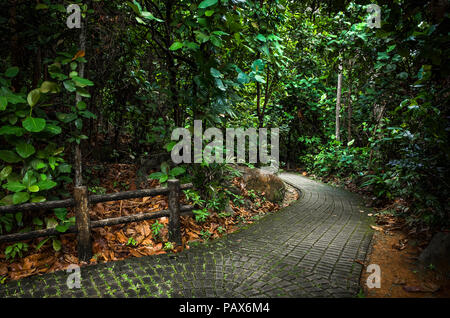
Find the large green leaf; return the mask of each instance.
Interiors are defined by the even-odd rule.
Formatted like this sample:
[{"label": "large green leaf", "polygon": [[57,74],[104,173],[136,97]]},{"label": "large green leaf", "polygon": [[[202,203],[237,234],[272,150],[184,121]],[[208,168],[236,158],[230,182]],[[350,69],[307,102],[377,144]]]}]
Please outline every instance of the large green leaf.
[{"label": "large green leaf", "polygon": [[265,79],[260,75],[255,75],[255,77],[254,77],[256,81],[261,83],[264,84],[266,83]]},{"label": "large green leaf", "polygon": [[21,161],[22,159],[12,151],[8,150],[0,150],[0,159],[8,163],[16,163]]},{"label": "large green leaf", "polygon": [[193,42],[186,42],[185,45],[187,48],[194,50],[199,50],[200,48],[200,47],[197,43]]},{"label": "large green leaf", "polygon": [[39,250],[49,239],[50,241],[50,237],[49,237],[47,238],[46,238],[38,243],[35,248],[37,250]]},{"label": "large green leaf", "polygon": [[177,167],[173,168],[170,172],[170,175],[174,177],[178,176],[182,174],[186,171],[183,167]]},{"label": "large green leaf", "polygon": [[226,91],[226,88],[223,83],[221,79],[217,78],[215,79],[216,87],[223,91]]},{"label": "large green leaf", "polygon": [[158,18],[157,18],[151,13],[146,11],[142,11],[141,14],[142,17],[147,19],[150,20],[160,22],[164,22],[164,20],[162,20]]},{"label": "large green leaf", "polygon": [[70,92],[72,92],[76,91],[76,88],[74,82],[71,80],[67,80],[63,82],[63,84],[66,90]]},{"label": "large green leaf", "polygon": [[21,183],[22,182],[16,181],[9,181],[9,182],[5,184],[2,186],[3,188],[13,192],[19,192],[27,188],[26,187],[26,186]]},{"label": "large green leaf", "polygon": [[248,84],[250,82],[250,78],[249,77],[246,73],[242,72],[241,71],[238,75],[237,79],[239,83],[244,84]]},{"label": "large green leaf", "polygon": [[6,109],[8,102],[7,98],[3,96],[0,96],[0,111],[4,111]]},{"label": "large green leaf", "polygon": [[210,37],[207,35],[199,31],[194,31],[195,35],[196,33],[196,38],[198,42],[203,43],[204,43],[208,41]]},{"label": "large green leaf", "polygon": [[11,78],[15,77],[18,73],[19,72],[19,68],[17,67],[11,67],[7,69],[5,73],[5,76]]},{"label": "large green leaf", "polygon": [[68,123],[76,119],[77,118],[77,114],[73,113],[58,113],[60,112],[56,113],[57,118],[61,121],[65,123]]},{"label": "large green leaf", "polygon": [[169,50],[174,51],[179,49],[183,47],[183,43],[179,42],[174,42],[169,48]]},{"label": "large green leaf", "polygon": [[76,87],[78,88],[76,90],[79,95],[83,97],[90,98],[91,96],[89,92],[84,88],[80,87]]},{"label": "large green leaf", "polygon": [[38,188],[40,187],[36,185],[32,185],[28,187],[28,190],[31,192],[37,192],[41,189]]},{"label": "large green leaf", "polygon": [[163,175],[159,180],[159,181],[161,184],[167,181],[168,179],[168,175]]},{"label": "large green leaf", "polygon": [[42,118],[34,118],[30,116],[29,115],[22,123],[23,126],[27,131],[32,132],[39,132],[43,130],[46,126],[46,120]]},{"label": "large green leaf", "polygon": [[87,107],[86,103],[83,101],[81,101],[77,103],[76,107],[80,110],[85,110]]},{"label": "large green leaf", "polygon": [[59,220],[63,221],[66,217],[68,212],[66,208],[55,208],[54,211],[55,215]]},{"label": "large green leaf", "polygon": [[20,127],[16,126],[5,125],[0,128],[0,135],[11,135],[22,136],[24,132],[24,129]]},{"label": "large green leaf", "polygon": [[41,93],[39,89],[35,89],[31,91],[30,91],[27,97],[27,101],[30,107],[32,107],[36,105],[40,98],[40,95]]},{"label": "large green leaf", "polygon": [[18,192],[13,195],[13,204],[19,204],[24,203],[28,201],[30,197],[29,193],[25,192]]},{"label": "large green leaf", "polygon": [[41,202],[45,202],[46,200],[47,199],[43,196],[35,196],[37,197],[32,197],[31,202],[34,203]]},{"label": "large green leaf", "polygon": [[53,244],[52,245],[54,250],[57,252],[61,249],[62,245],[60,240],[54,238],[53,240]]},{"label": "large green leaf", "polygon": [[267,41],[265,36],[261,34],[258,34],[256,38],[260,41],[262,42],[266,42]]},{"label": "large green leaf", "polygon": [[162,162],[160,166],[161,172],[162,172],[167,175],[168,175],[168,174],[170,170],[170,165],[165,161],[163,162]]},{"label": "large green leaf", "polygon": [[16,150],[19,155],[23,158],[27,158],[31,156],[31,155],[35,153],[35,148],[30,144],[25,142],[21,142],[16,146]]},{"label": "large green leaf", "polygon": [[40,89],[39,89],[41,93],[57,93],[60,91],[59,87],[57,83],[48,81],[44,81],[41,85]]},{"label": "large green leaf", "polygon": [[8,195],[4,197],[0,200],[0,205],[12,205],[13,203],[12,199],[12,195]]},{"label": "large green leaf", "polygon": [[165,174],[161,172],[156,172],[154,173],[153,173],[149,175],[149,179],[159,179]]},{"label": "large green leaf", "polygon": [[136,1],[132,1],[135,2],[133,3],[130,1],[128,1],[126,2],[128,6],[132,8],[135,13],[140,16],[141,14],[141,10],[142,12],[140,5]]},{"label": "large green leaf", "polygon": [[56,182],[46,179],[48,180],[43,180],[38,182],[37,185],[39,186],[40,190],[48,190],[56,186],[57,184]]},{"label": "large green leaf", "polygon": [[75,75],[72,79],[76,86],[83,87],[81,88],[88,86],[93,86],[94,84],[93,82],[87,79],[76,76]]},{"label": "large green leaf", "polygon": [[9,176],[12,171],[12,167],[11,166],[7,166],[3,168],[0,172],[0,180],[4,180],[5,179]]},{"label": "large green leaf", "polygon": [[263,70],[264,66],[264,61],[260,59],[255,60],[252,64],[252,69],[254,72],[258,72]]},{"label": "large green leaf", "polygon": [[214,45],[218,47],[221,47],[222,45],[222,40],[220,38],[213,35],[211,35],[210,38],[210,40],[213,44]]},{"label": "large green leaf", "polygon": [[62,128],[58,126],[54,125],[46,125],[46,128],[45,126],[44,132],[46,132],[50,133],[54,135],[60,134],[62,132]]},{"label": "large green leaf", "polygon": [[47,167],[47,166],[42,160],[38,159],[35,159],[31,161],[31,166],[32,164],[33,169],[37,170]]},{"label": "large green leaf", "polygon": [[211,75],[215,78],[223,78],[223,76],[221,72],[216,69],[211,67],[210,70]]},{"label": "large green leaf", "polygon": [[218,0],[205,0],[201,2],[198,7],[200,9],[204,9],[214,5],[218,3]]}]

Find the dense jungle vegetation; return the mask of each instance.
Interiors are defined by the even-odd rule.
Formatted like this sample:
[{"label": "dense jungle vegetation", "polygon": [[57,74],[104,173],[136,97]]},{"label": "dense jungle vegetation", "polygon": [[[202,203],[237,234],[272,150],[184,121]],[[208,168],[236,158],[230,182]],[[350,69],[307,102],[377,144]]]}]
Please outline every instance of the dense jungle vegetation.
[{"label": "dense jungle vegetation", "polygon": [[[447,227],[449,220],[448,199],[449,195],[448,152],[449,112],[448,107],[450,67],[448,2],[439,0],[421,1],[392,0],[374,2],[380,7],[381,27],[371,27],[367,1],[212,0],[58,1],[7,0],[0,3],[0,31],[2,42],[0,50],[0,205],[43,201],[69,197],[72,184],[94,185],[87,163],[137,163],[155,154],[168,153],[173,145],[171,133],[175,127],[193,128],[194,119],[202,121],[204,127],[280,128],[280,168],[300,168],[319,177],[347,180],[385,204],[401,198],[405,203],[402,213],[410,224],[425,224],[435,227]],[[226,193],[215,191],[223,182],[229,168],[226,164],[204,163],[170,169],[166,166],[153,176],[163,183],[170,177],[177,176],[194,183],[201,191],[197,201],[222,200]],[[4,234],[41,226],[44,220],[18,212],[0,215],[0,233]],[[81,28],[67,28],[67,5],[78,2],[82,12]],[[62,233],[72,221],[63,210],[55,210],[56,221]],[[198,213],[208,214],[207,207]]]}]

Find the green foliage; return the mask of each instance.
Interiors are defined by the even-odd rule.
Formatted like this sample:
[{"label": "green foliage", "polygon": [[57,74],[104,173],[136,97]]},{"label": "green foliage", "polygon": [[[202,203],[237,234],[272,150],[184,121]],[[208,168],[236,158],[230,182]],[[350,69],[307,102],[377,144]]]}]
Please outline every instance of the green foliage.
[{"label": "green foliage", "polygon": [[198,222],[205,222],[208,217],[210,214],[207,208],[202,208],[204,209],[194,209],[193,212],[195,219]]},{"label": "green foliage", "polygon": [[[108,158],[99,161],[134,162],[139,157],[172,149],[171,133],[175,127],[192,128],[194,120],[202,120],[205,127],[280,128],[280,161],[290,165],[302,164],[308,171],[320,176],[352,177],[373,194],[383,200],[404,199],[412,204],[408,213],[412,223],[425,221],[435,225],[448,223],[448,78],[450,71],[446,10],[433,1],[417,4],[401,0],[381,3],[381,28],[368,28],[366,6],[350,1],[305,2],[297,1],[222,1],[210,0],[142,1],[102,1],[101,8],[80,2],[87,36],[85,52],[79,51],[79,32],[68,32],[64,20],[67,16],[64,6],[45,1],[34,6],[21,6],[13,3],[3,22],[5,43],[0,50],[0,204],[4,205],[51,200],[65,196],[66,185],[72,182],[71,147],[88,139],[90,146]],[[241,205],[244,198],[230,191],[232,179],[240,174],[227,164],[203,163],[171,168],[167,162],[149,177],[164,185],[170,177],[193,182],[198,193],[185,193],[196,206],[198,220],[205,220],[210,212],[222,213],[230,200]],[[35,217],[8,213],[0,216],[0,234],[32,227],[58,226],[62,230],[69,224],[66,219]],[[340,142],[335,141],[337,75],[341,64],[343,79]],[[101,183],[86,178],[91,191],[102,193]],[[88,68],[89,79],[80,75],[82,66]],[[86,150],[87,161],[95,155]]]},{"label": "green foliage", "polygon": [[206,241],[207,241],[211,238],[212,234],[209,230],[203,230],[199,233],[201,237],[201,238]]},{"label": "green foliage", "polygon": [[151,228],[152,232],[155,237],[159,237],[161,231],[164,227],[164,225],[158,222],[160,221],[156,220],[151,226]]},{"label": "green foliage", "polygon": [[24,251],[25,253],[28,249],[28,244],[21,242],[17,242],[13,244],[6,247],[5,250],[5,256],[8,261],[9,258],[12,262],[14,260],[16,256],[22,257]]},{"label": "green foliage", "polygon": [[138,244],[136,240],[132,237],[130,237],[127,242],[126,245],[130,245],[135,246]]},{"label": "green foliage", "polygon": [[175,247],[173,242],[165,242],[164,245],[163,249],[167,251],[173,250],[174,248]]},{"label": "green foliage", "polygon": [[185,173],[186,171],[183,167],[179,166],[175,167],[171,169],[169,165],[166,161],[161,164],[161,171],[159,172],[152,173],[149,177],[149,179],[155,179],[159,181],[162,186],[164,186],[167,182],[167,180],[171,179],[175,179],[179,177]]},{"label": "green foliage", "polygon": [[334,140],[325,145],[319,145],[318,147],[319,153],[307,154],[301,158],[302,161],[308,170],[322,176],[326,176],[332,174],[339,176],[358,175],[367,170],[367,166],[369,155],[369,149],[364,147],[358,147],[344,146],[340,143]]}]

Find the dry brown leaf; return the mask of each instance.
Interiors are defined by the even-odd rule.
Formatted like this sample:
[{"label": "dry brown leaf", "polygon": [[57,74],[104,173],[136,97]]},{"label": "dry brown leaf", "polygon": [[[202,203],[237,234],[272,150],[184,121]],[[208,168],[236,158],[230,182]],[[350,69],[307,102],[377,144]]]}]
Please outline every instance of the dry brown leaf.
[{"label": "dry brown leaf", "polygon": [[124,235],[122,230],[121,230],[116,233],[116,237],[119,242],[124,244],[128,242],[128,238]]},{"label": "dry brown leaf", "polygon": [[161,243],[159,243],[155,245],[154,248],[156,250],[161,250],[163,246],[163,244]]},{"label": "dry brown leaf", "polygon": [[137,250],[133,249],[132,249],[130,250],[130,254],[136,257],[140,257],[144,255],[142,254]]},{"label": "dry brown leaf", "polygon": [[8,272],[8,266],[5,264],[0,263],[0,276],[6,275]]},{"label": "dry brown leaf", "polygon": [[81,51],[78,51],[72,59],[72,61],[78,59],[76,58],[84,57],[85,55],[85,51],[83,50],[79,50]]}]

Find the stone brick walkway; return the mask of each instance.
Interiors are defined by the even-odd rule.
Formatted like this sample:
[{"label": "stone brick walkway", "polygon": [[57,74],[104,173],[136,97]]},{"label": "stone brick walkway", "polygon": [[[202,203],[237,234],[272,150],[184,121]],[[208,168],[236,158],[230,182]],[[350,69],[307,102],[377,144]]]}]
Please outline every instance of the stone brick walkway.
[{"label": "stone brick walkway", "polygon": [[300,199],[287,208],[265,217],[246,228],[215,241],[192,248],[181,253],[135,258],[81,268],[81,289],[68,289],[66,282],[68,275],[65,271],[27,278],[0,286],[0,297],[277,297],[354,297],[359,291],[359,278],[363,267],[354,260],[364,260],[372,235],[366,209],[357,195],[289,173],[281,173],[280,178],[301,190]]}]

